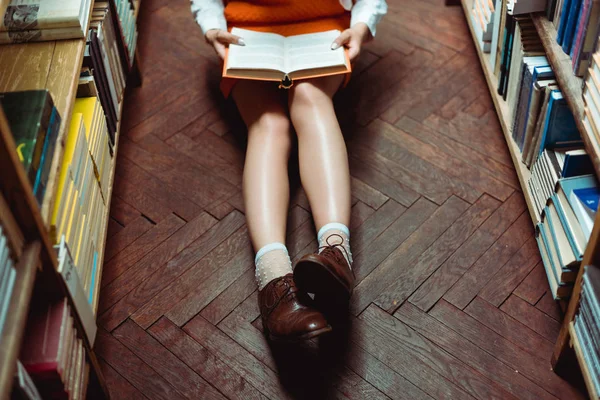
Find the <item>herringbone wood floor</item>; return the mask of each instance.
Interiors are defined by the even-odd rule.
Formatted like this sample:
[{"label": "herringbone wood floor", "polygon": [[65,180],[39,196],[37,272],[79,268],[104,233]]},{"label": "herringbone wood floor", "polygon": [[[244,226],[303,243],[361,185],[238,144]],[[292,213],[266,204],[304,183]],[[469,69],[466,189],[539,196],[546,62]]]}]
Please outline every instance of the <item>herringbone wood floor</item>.
[{"label": "herringbone wood floor", "polygon": [[[341,321],[334,337],[292,348],[269,345],[262,336],[253,271],[253,256],[245,225],[240,187],[244,154],[244,130],[231,104],[222,101],[217,88],[221,68],[191,17],[188,0],[144,0],[140,18],[140,50],[144,84],[131,92],[126,103],[101,294],[97,348],[114,399],[285,399],[292,398],[315,399],[442,399],[576,399],[583,395],[551,371],[549,360],[562,315],[550,294],[524,202],[460,7],[443,8],[442,1],[389,0],[390,13],[380,25],[377,41],[366,47],[349,87],[336,98],[338,113],[348,139],[353,181],[353,247],[358,284],[351,302],[349,321]],[[294,259],[315,250],[315,233],[306,196],[296,183],[290,208],[288,246]]]}]

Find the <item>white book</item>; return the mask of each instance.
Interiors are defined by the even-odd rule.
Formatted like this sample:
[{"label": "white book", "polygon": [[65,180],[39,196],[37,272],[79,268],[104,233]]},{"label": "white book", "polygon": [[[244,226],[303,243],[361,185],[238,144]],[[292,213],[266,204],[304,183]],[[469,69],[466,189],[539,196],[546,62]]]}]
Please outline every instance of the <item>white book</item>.
[{"label": "white book", "polygon": [[79,27],[85,29],[83,22],[90,10],[89,2],[85,0],[10,0],[7,2],[0,2],[0,31],[16,31],[38,29],[53,29],[60,28]]},{"label": "white book", "polygon": [[246,46],[230,45],[225,62],[223,76],[235,78],[289,82],[290,80],[346,73],[351,71],[350,61],[343,47],[334,50],[330,49],[333,41],[340,35],[340,31],[334,30],[323,32],[285,37],[277,34],[256,32],[233,27],[231,33],[243,38]]}]

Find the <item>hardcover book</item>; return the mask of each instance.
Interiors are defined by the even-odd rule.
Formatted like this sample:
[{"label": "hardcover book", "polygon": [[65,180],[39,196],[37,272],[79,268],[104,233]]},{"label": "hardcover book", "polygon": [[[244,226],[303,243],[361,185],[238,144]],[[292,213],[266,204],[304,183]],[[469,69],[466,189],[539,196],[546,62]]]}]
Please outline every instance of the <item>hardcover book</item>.
[{"label": "hardcover book", "polygon": [[340,34],[338,30],[286,37],[271,33],[262,33],[237,28],[233,28],[231,33],[244,38],[246,45],[242,46],[233,45],[229,47],[224,65],[223,77],[275,81],[279,81],[283,87],[290,87],[294,79],[303,79],[330,75],[351,73],[351,66],[347,53],[342,46],[335,50],[331,50],[331,44]]}]

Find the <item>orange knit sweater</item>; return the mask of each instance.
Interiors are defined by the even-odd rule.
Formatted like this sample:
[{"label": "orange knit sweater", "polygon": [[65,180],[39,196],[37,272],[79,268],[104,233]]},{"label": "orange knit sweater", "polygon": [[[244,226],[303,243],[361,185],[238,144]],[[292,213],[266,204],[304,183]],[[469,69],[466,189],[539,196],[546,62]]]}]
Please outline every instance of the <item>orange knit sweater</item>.
[{"label": "orange knit sweater", "polygon": [[236,27],[260,31],[277,33],[286,36],[324,31],[336,29],[342,31],[348,28],[350,24],[350,14],[340,5],[339,0],[232,0],[227,2],[225,9],[225,15],[229,28]]}]

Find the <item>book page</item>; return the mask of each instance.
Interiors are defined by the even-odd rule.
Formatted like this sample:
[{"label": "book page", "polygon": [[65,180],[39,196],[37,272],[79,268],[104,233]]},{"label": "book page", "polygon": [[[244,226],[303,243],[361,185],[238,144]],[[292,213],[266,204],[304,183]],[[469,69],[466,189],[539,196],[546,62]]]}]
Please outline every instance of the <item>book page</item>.
[{"label": "book page", "polygon": [[335,30],[330,31],[293,36],[285,38],[285,45],[286,63],[284,72],[289,73],[294,71],[346,65],[346,59],[344,49],[345,48],[341,47],[335,50],[331,50],[331,46],[334,40],[340,35],[340,31]]},{"label": "book page", "polygon": [[245,46],[233,45],[229,45],[229,52],[227,62],[227,69],[260,69],[285,71],[284,52],[284,37],[276,34],[258,32],[237,28],[233,28],[231,33],[243,38],[246,44]]}]

